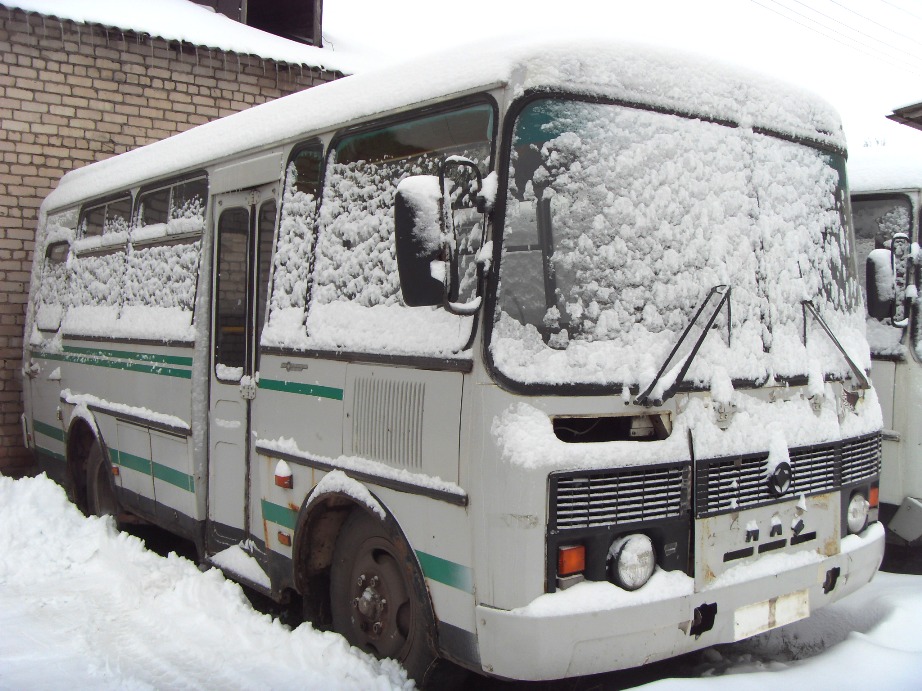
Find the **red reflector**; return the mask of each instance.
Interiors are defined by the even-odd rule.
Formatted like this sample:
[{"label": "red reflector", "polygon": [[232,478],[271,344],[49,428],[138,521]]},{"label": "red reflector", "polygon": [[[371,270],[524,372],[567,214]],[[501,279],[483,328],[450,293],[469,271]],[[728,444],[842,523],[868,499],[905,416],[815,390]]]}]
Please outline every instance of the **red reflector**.
[{"label": "red reflector", "polygon": [[115,476],[119,476],[120,472],[118,466],[112,466],[112,475]]},{"label": "red reflector", "polygon": [[869,494],[869,505],[871,508],[879,506],[879,486],[871,486]]},{"label": "red reflector", "polygon": [[293,476],[291,475],[282,476],[278,475],[275,475],[275,484],[280,487],[290,489],[293,487]]},{"label": "red reflector", "polygon": [[581,545],[560,547],[558,551],[558,576],[563,577],[579,573],[585,570],[585,547]]},{"label": "red reflector", "polygon": [[279,531],[277,535],[279,543],[284,546],[291,546],[291,537],[289,534]]}]

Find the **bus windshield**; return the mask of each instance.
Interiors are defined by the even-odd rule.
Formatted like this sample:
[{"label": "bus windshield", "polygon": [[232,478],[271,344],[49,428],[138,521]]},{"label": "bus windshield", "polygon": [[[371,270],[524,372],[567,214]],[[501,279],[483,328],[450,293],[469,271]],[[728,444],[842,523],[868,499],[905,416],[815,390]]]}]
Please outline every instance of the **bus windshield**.
[{"label": "bus windshield", "polygon": [[845,362],[814,329],[802,303],[810,300],[846,345],[863,343],[863,326],[847,204],[843,156],[750,129],[620,105],[544,96],[530,101],[518,114],[512,137],[498,291],[489,353],[500,374],[520,384],[644,386],[650,382],[709,291],[717,285],[731,286],[729,309],[722,309],[686,376],[693,385],[708,386],[717,372],[733,380],[761,382],[772,376],[845,375]]}]

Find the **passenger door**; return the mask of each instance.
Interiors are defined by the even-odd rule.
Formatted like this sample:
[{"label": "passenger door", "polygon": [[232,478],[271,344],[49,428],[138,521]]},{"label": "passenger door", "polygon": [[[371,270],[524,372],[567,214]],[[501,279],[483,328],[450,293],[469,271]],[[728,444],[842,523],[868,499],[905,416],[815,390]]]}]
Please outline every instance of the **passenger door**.
[{"label": "passenger door", "polygon": [[257,393],[255,376],[258,366],[258,343],[265,316],[266,295],[274,230],[277,216],[276,184],[217,196],[214,205],[215,238],[209,426],[209,551],[215,552],[246,539],[249,533],[249,503],[251,402]]}]

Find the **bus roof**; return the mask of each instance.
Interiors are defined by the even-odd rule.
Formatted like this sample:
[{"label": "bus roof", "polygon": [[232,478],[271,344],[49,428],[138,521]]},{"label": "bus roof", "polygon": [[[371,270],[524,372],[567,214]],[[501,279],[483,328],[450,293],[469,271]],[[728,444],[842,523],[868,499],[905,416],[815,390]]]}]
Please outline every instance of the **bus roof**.
[{"label": "bus roof", "polygon": [[910,147],[903,145],[868,147],[857,148],[851,151],[848,163],[849,186],[852,194],[858,194],[922,188],[922,135],[919,135],[919,147]]},{"label": "bus roof", "polygon": [[750,127],[766,129],[844,149],[844,137],[838,115],[828,103],[802,89],[707,58],[638,44],[589,41],[525,41],[496,45],[478,44],[376,71],[345,77],[199,126],[158,142],[67,173],[42,205],[45,212],[69,207],[79,202],[240,155],[402,109],[492,87],[509,85],[512,98],[530,89],[555,89],[607,97]]}]

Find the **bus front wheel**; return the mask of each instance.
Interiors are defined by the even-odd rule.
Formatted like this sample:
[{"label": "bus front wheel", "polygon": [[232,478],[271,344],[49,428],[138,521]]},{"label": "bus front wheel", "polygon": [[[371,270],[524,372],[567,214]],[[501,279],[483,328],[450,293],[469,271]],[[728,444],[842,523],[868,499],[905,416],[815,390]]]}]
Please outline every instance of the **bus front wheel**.
[{"label": "bus front wheel", "polygon": [[345,523],[337,540],[330,574],[331,616],[334,630],[340,633],[353,645],[380,658],[392,658],[398,660],[422,687],[434,671],[438,658],[436,651],[434,619],[423,579],[410,548],[396,527],[383,523],[362,509],[355,509]]}]

